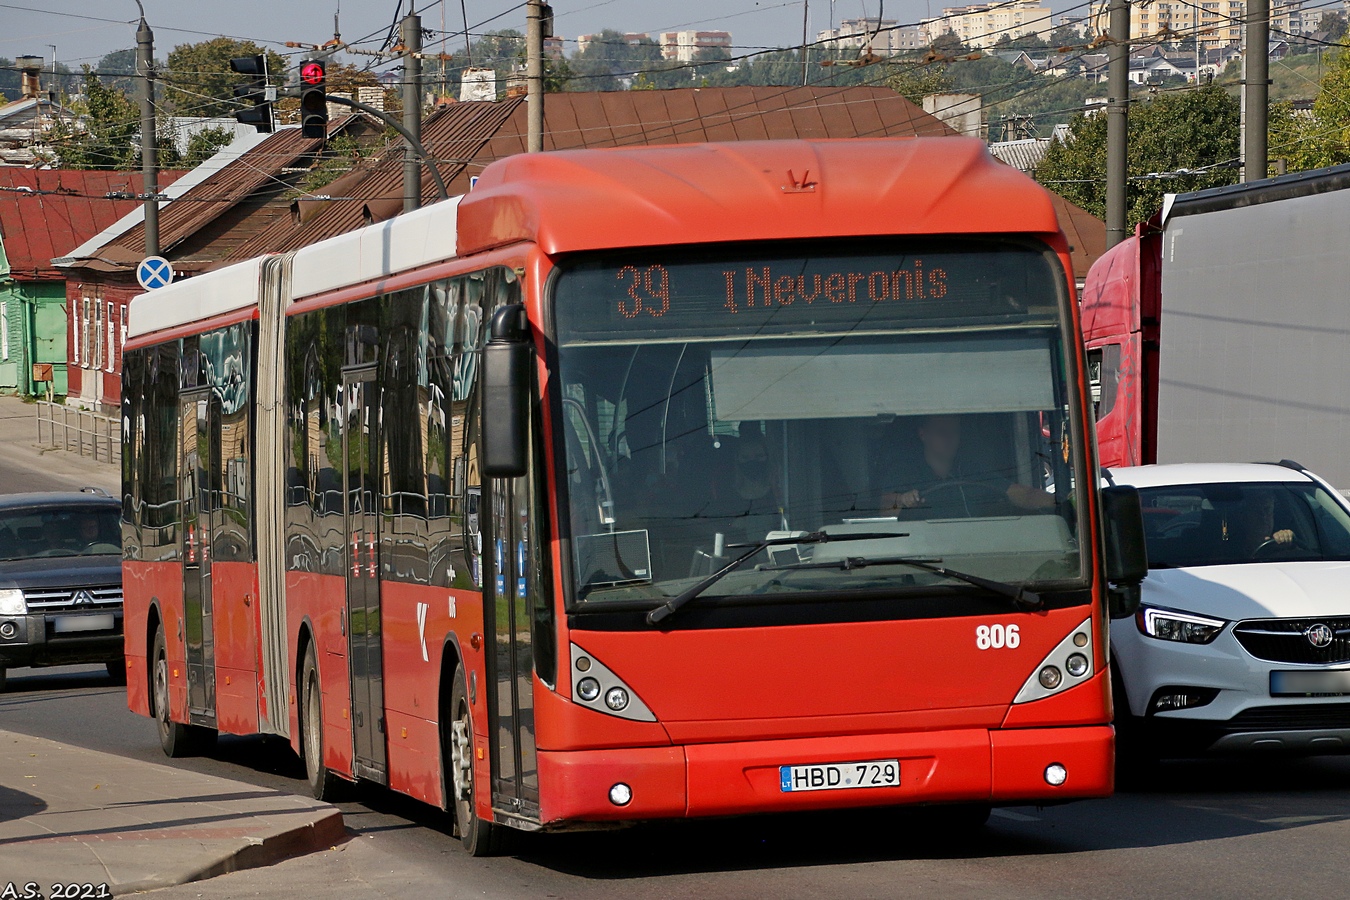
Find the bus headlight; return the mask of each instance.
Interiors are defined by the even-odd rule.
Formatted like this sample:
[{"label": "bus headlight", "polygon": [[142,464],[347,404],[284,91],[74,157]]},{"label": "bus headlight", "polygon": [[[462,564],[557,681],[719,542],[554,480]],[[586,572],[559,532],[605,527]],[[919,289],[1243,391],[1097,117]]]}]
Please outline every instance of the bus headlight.
[{"label": "bus headlight", "polygon": [[25,615],[27,611],[23,590],[11,589],[0,590],[0,615]]}]

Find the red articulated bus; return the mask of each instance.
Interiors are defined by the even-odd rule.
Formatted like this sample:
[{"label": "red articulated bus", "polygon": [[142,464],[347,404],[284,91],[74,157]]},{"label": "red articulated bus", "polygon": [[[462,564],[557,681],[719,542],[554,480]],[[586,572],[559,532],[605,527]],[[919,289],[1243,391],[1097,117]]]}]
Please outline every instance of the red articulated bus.
[{"label": "red articulated bus", "polygon": [[216,733],[284,735],[304,760],[315,796],[362,778],[453,811],[461,837],[473,853],[491,853],[505,829],[555,830],[637,820],[879,805],[960,804],[982,816],[994,805],[1100,797],[1112,791],[1113,738],[1106,635],[1108,610],[1126,611],[1140,570],[1137,497],[1096,486],[1083,352],[1067,249],[1046,192],[969,140],[946,138],[715,144],[519,155],[488,166],[472,193],[288,254],[252,260],[142,295],[132,305],[124,365],[125,618],[131,710],[157,719],[164,750],[175,756]]}]

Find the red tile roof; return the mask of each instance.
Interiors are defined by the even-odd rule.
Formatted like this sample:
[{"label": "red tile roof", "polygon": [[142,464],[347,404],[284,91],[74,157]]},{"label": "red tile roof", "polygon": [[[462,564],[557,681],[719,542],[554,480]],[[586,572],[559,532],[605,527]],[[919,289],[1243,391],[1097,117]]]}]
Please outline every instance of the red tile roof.
[{"label": "red tile roof", "polygon": [[[65,280],[65,273],[52,267],[51,260],[66,255],[138,207],[141,201],[125,199],[107,199],[106,195],[113,192],[139,193],[143,182],[139,173],[96,170],[39,170],[15,167],[0,167],[0,234],[13,277],[18,280]],[[176,171],[160,171],[158,181],[161,190],[184,173]]]}]

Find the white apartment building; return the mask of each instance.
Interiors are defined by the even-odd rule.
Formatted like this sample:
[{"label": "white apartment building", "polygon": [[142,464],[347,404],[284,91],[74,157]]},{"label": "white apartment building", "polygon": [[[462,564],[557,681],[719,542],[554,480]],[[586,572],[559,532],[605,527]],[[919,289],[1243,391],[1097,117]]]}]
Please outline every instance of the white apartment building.
[{"label": "white apartment building", "polygon": [[663,59],[690,62],[700,50],[718,48],[726,50],[727,54],[731,56],[732,38],[731,33],[724,31],[681,31],[662,33],[659,38]]},{"label": "white apartment building", "polygon": [[830,49],[861,49],[870,44],[873,53],[879,55],[891,55],[925,48],[929,43],[921,26],[899,26],[896,20],[872,18],[844,19],[838,27],[819,32],[816,39],[822,47]]},{"label": "white apartment building", "polygon": [[920,25],[929,43],[946,32],[954,33],[965,45],[976,48],[991,47],[1005,35],[1012,39],[1032,35],[1045,39],[1054,28],[1051,9],[1036,0],[1022,0],[1014,3],[991,3],[943,9],[942,16],[923,20]]},{"label": "white apartment building", "polygon": [[[1181,35],[1194,36],[1203,48],[1212,50],[1242,42],[1245,10],[1243,0],[1156,0],[1146,5],[1130,3],[1130,28],[1132,39],[1146,39],[1170,31]],[[1302,0],[1272,0],[1272,28],[1286,28],[1289,24],[1290,6]],[[1108,33],[1107,0],[1097,0],[1093,4],[1093,19],[1097,33]]]}]

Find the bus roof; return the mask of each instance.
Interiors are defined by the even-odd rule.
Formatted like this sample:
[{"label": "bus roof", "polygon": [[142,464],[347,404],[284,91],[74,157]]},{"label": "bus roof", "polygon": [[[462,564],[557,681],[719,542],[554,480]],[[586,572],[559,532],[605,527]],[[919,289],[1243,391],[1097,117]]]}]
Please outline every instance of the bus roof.
[{"label": "bus roof", "polygon": [[[296,252],[290,293],[296,300],[516,242],[535,241],[547,254],[593,249],[758,240],[879,235],[996,233],[1058,235],[1061,229],[1049,193],[1017,170],[994,159],[978,139],[945,137],[760,141],[565,151],[510,156],[487,167],[473,192],[317,243]],[[257,306],[263,258],[259,257],[147,292],[131,301],[128,325],[129,339]]]},{"label": "bus roof", "polygon": [[992,158],[982,142],[968,137],[755,141],[567,151],[512,156],[489,165],[459,209],[458,253],[462,256],[520,241],[535,241],[547,254],[618,247],[886,234],[1059,233],[1059,224],[1048,192],[1022,173]]}]

